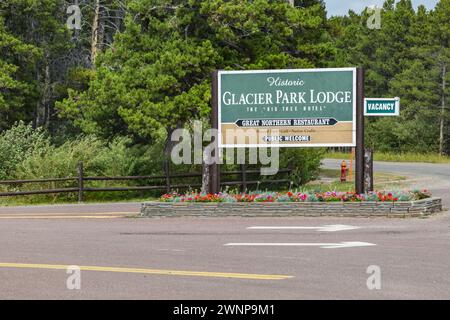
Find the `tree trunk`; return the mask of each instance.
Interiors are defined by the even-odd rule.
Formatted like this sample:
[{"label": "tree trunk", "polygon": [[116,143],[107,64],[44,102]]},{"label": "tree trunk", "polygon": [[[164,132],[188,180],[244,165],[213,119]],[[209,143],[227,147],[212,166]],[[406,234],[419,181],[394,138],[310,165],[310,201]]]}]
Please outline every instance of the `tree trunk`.
[{"label": "tree trunk", "polygon": [[439,153],[440,155],[444,155],[444,149],[445,139],[444,135],[445,123],[445,112],[446,98],[445,94],[446,86],[446,66],[444,62],[442,69],[442,100],[440,116],[440,126],[439,147]]},{"label": "tree trunk", "polygon": [[50,120],[50,112],[49,107],[50,109],[51,87],[51,79],[49,61],[50,56],[46,53],[44,57],[44,79],[40,79],[40,73],[38,73],[38,81],[43,83],[43,87],[41,92],[41,96],[36,105],[35,120],[35,127],[48,127]]},{"label": "tree trunk", "polygon": [[91,61],[92,65],[94,65],[99,50],[101,50],[101,46],[103,41],[103,31],[104,33],[103,27],[100,21],[100,0],[95,0],[94,9],[95,7],[94,14],[94,19],[92,25],[91,49]]}]

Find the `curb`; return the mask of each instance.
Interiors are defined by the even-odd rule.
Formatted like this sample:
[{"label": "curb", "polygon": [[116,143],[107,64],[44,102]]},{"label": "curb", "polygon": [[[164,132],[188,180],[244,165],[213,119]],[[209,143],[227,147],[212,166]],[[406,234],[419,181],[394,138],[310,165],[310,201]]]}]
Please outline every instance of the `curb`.
[{"label": "curb", "polygon": [[443,210],[441,198],[434,197],[415,201],[395,202],[305,202],[295,203],[296,202],[275,203],[189,203],[146,202],[141,205],[141,217],[185,217],[189,216],[202,217],[227,217],[231,216],[244,217],[289,217],[294,216],[317,217],[325,216],[332,217],[379,217],[400,218],[421,217],[430,215],[439,212]]}]

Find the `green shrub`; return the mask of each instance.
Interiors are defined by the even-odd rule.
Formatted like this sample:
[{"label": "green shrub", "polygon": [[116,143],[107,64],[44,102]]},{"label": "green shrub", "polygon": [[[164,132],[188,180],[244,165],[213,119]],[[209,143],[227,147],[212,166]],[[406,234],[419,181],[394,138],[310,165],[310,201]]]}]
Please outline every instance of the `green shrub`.
[{"label": "green shrub", "polygon": [[39,129],[34,130],[30,124],[27,125],[22,122],[19,122],[10,129],[0,134],[0,180],[9,179],[13,178],[13,175],[17,165],[35,153],[45,150],[50,147],[50,139],[43,130]]},{"label": "green shrub", "polygon": [[113,176],[128,175],[132,174],[136,163],[137,159],[128,152],[127,146],[131,140],[122,137],[114,139],[110,144],[106,143],[105,141],[94,136],[84,136],[75,140],[66,142],[62,146],[58,147],[51,145],[46,145],[45,147],[35,151],[17,165],[15,172],[14,177],[18,179],[29,179],[69,177],[77,175],[77,166],[80,161],[84,163],[84,171],[85,175],[96,176]]},{"label": "green shrub", "polygon": [[[69,141],[58,147],[48,144],[41,148],[35,150],[16,166],[11,178],[18,179],[31,179],[77,177],[77,168],[79,161],[83,162],[85,176],[123,176],[132,175],[138,159],[130,153],[127,147],[130,142],[130,139],[122,137],[115,139],[109,143],[94,136],[82,136],[75,140]],[[9,190],[26,190],[63,188],[74,187],[77,181],[68,181],[66,182],[55,182],[32,184],[10,187]],[[90,187],[122,186],[128,184],[128,181],[115,182],[97,181],[93,181],[84,183]],[[35,196],[40,199],[73,199],[74,195],[61,194],[52,196]],[[88,198],[97,199],[105,198],[105,194],[98,193],[94,194],[89,194]],[[106,197],[112,196],[109,193]]]},{"label": "green shrub", "polygon": [[280,150],[280,168],[290,168],[294,171],[291,177],[294,186],[302,185],[318,177],[321,161],[325,153],[325,149],[321,148],[285,148]]}]

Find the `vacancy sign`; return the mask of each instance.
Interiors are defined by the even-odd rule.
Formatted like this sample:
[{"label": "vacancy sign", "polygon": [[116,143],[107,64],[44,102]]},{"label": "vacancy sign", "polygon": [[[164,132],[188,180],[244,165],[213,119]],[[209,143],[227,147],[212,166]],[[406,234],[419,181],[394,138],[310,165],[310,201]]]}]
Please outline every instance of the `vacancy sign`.
[{"label": "vacancy sign", "polygon": [[400,98],[367,98],[365,99],[364,116],[399,116],[400,102]]}]

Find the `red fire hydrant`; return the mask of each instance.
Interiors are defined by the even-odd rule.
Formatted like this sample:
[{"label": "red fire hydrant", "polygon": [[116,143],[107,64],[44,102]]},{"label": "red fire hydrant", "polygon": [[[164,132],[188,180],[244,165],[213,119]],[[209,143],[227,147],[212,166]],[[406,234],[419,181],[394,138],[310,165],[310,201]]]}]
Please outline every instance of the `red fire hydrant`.
[{"label": "red fire hydrant", "polygon": [[343,160],[341,164],[341,174],[340,181],[342,182],[346,182],[347,178],[347,165],[345,160]]}]

